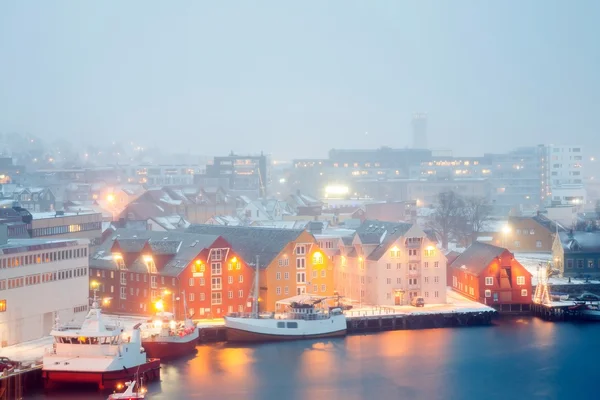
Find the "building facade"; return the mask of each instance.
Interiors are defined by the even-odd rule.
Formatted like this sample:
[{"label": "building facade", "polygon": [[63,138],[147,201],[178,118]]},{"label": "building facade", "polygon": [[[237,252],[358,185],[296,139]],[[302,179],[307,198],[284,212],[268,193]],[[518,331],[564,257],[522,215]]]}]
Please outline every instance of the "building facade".
[{"label": "building facade", "polygon": [[247,311],[253,279],[253,272],[225,239],[216,235],[209,235],[185,233],[140,231],[121,229],[116,229],[91,257],[90,264],[90,279],[99,283],[99,292],[103,299],[104,308],[111,312],[151,315],[157,311],[156,304],[160,300],[167,311],[174,311],[176,317],[181,318],[186,314],[195,319],[222,317],[229,313]]},{"label": "building facade", "polygon": [[513,252],[535,252],[548,253],[552,252],[556,232],[566,232],[565,228],[561,225],[549,219],[542,214],[531,217],[509,217],[505,231],[496,233],[496,237],[494,243],[506,248]]},{"label": "building facade", "polygon": [[554,265],[554,269],[558,270],[560,275],[565,277],[582,278],[593,278],[597,279],[600,275],[600,231],[590,232],[568,231],[566,232],[560,232],[555,238],[552,251]]},{"label": "building facade", "polygon": [[88,254],[89,240],[6,239],[6,226],[0,226],[2,231],[0,243],[0,346],[7,346],[48,336],[58,317],[62,323],[73,321],[81,322],[88,309]]},{"label": "building facade", "polygon": [[586,204],[586,193],[584,185],[584,173],[583,169],[584,161],[584,155],[582,146],[572,145],[559,146],[555,145],[550,145],[545,148],[546,152],[545,156],[547,175],[546,174],[545,184],[547,200],[547,205],[580,205],[582,206]]},{"label": "building facade", "polygon": [[472,300],[485,304],[501,311],[527,311],[532,301],[532,275],[516,260],[511,252],[503,248],[479,242],[475,242],[455,259],[448,267],[448,272],[451,276],[453,290]]},{"label": "building facade", "polygon": [[367,220],[362,223],[353,236],[342,238],[344,245],[340,250],[339,264],[336,264],[336,289],[340,295],[347,297],[356,303],[374,305],[409,305],[411,299],[418,296],[423,297],[428,305],[446,303],[446,259],[443,253],[438,250],[434,235],[426,233],[417,224],[384,222],[372,220]]},{"label": "building facade", "polygon": [[277,311],[276,302],[298,295],[332,296],[334,292],[334,283],[333,264],[320,247],[315,237],[308,231],[296,229],[284,229],[260,227],[205,225],[192,225],[187,231],[196,233],[218,235],[226,239],[232,246],[234,251],[249,263],[253,263],[255,269],[257,255],[260,268],[259,282],[260,290],[260,311]]}]

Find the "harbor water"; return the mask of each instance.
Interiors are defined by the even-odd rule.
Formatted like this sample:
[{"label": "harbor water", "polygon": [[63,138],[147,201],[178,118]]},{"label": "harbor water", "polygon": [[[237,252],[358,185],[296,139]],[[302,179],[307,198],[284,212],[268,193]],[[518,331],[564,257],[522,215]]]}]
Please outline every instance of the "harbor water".
[{"label": "harbor water", "polygon": [[[148,400],[201,399],[254,399],[259,400],[332,399],[453,399],[528,399],[595,399],[599,396],[596,384],[599,376],[598,364],[600,360],[600,323],[555,323],[528,317],[499,319],[493,326],[465,328],[395,331],[353,336],[329,340],[315,340],[242,346],[233,346],[222,343],[198,346],[195,356],[162,364],[161,381],[148,384]],[[71,391],[41,392],[27,398],[38,399],[105,399],[107,394],[77,387]]]}]

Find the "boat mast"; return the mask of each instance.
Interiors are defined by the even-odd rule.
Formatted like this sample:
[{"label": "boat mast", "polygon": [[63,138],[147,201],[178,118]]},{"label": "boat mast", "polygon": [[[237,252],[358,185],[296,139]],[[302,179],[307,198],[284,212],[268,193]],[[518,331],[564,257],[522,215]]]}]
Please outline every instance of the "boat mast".
[{"label": "boat mast", "polygon": [[255,295],[254,293],[253,312],[253,317],[257,318],[259,310],[258,306],[259,290],[259,257],[257,254],[256,259],[256,266],[254,287]]},{"label": "boat mast", "polygon": [[183,298],[184,312],[184,320],[187,320],[188,316],[187,310],[187,306],[186,295],[185,291],[186,290],[182,291]]}]

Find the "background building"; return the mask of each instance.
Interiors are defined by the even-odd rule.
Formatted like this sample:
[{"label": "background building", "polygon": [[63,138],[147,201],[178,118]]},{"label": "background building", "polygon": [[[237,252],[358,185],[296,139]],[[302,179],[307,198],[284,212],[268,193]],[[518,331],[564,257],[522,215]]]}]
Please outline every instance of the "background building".
[{"label": "background building", "polygon": [[0,225],[0,346],[5,346],[40,338],[49,334],[55,323],[57,316],[64,323],[75,320],[80,322],[87,312],[89,303],[88,294],[88,240],[7,239],[7,225]]},{"label": "background building", "polygon": [[412,119],[413,144],[413,148],[418,149],[428,149],[427,132],[427,114],[423,113],[414,113]]}]

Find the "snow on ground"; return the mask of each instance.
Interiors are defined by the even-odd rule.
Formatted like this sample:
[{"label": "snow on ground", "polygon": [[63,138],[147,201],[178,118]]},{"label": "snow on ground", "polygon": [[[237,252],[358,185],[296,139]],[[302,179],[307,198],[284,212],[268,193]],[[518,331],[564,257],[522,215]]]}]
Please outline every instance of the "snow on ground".
[{"label": "snow on ground", "polygon": [[347,317],[352,317],[378,315],[390,315],[394,314],[405,315],[422,315],[457,312],[471,312],[494,311],[492,308],[480,303],[470,300],[448,288],[447,289],[447,304],[426,304],[421,308],[408,305],[400,306],[369,306],[355,307],[345,312]]},{"label": "snow on ground", "polygon": [[[532,280],[532,285],[536,286],[538,282],[538,267],[541,265],[546,268],[547,262],[551,260],[552,255],[548,253],[514,253],[516,260],[518,261],[533,275]],[[548,284],[553,285],[578,284],[592,283],[595,284],[600,284],[600,281],[594,280],[587,282],[583,279],[579,279],[571,278],[571,282],[569,282],[569,278],[564,278],[554,276],[549,278]]]}]

